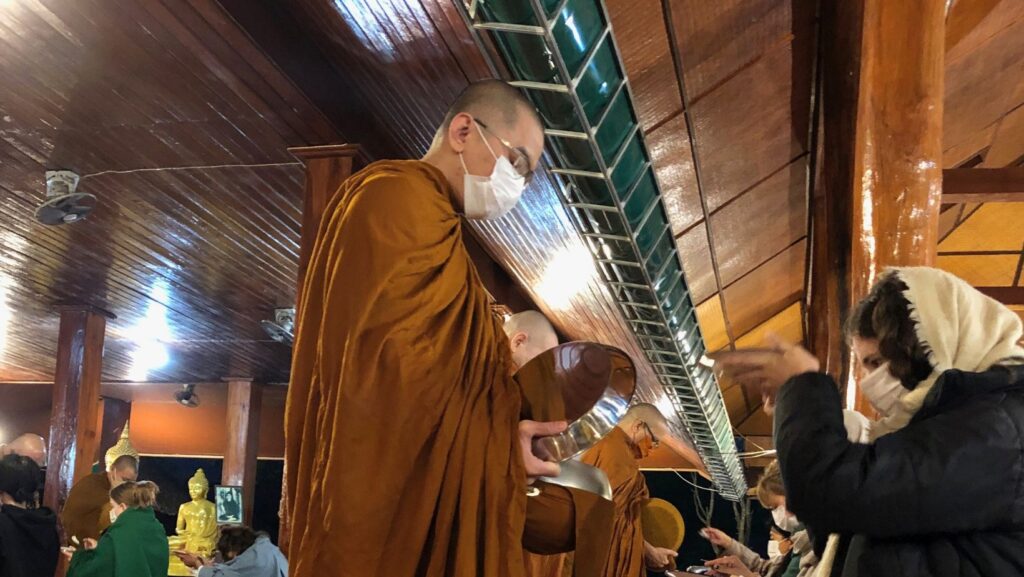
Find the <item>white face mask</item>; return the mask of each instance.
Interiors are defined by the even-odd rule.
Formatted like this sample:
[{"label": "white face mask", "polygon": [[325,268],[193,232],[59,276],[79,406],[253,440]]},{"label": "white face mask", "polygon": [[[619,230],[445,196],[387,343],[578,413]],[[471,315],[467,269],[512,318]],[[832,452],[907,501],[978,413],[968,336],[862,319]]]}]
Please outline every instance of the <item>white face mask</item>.
[{"label": "white face mask", "polygon": [[860,386],[870,403],[881,416],[889,416],[899,400],[907,390],[898,378],[894,377],[888,370],[890,364],[886,363],[874,370],[860,381]]},{"label": "white face mask", "polygon": [[466,217],[472,219],[496,219],[506,214],[517,204],[525,187],[525,178],[518,174],[506,156],[496,156],[480,127],[474,123],[484,143],[496,160],[495,166],[490,176],[477,176],[469,174],[461,152],[460,157],[465,174],[464,179],[464,208]]},{"label": "white face mask", "polygon": [[109,518],[111,525],[115,522],[118,517],[118,513],[113,509],[112,508],[109,512]]},{"label": "white face mask", "polygon": [[785,531],[792,533],[798,528],[800,524],[796,517],[789,514],[785,506],[779,506],[771,511],[773,520],[777,526]]},{"label": "white face mask", "polygon": [[780,542],[773,539],[769,540],[767,550],[769,559],[774,560],[778,558],[783,556],[780,546]]}]

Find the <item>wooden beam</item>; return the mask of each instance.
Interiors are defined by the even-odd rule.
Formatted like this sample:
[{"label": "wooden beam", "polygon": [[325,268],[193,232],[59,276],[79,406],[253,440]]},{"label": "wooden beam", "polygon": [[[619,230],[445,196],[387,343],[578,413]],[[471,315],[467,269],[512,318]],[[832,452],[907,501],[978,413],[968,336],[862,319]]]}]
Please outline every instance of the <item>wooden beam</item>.
[{"label": "wooden beam", "polygon": [[106,320],[112,314],[87,306],[60,307],[60,323],[53,391],[49,448],[44,495],[44,504],[55,511],[61,511],[73,484],[90,473],[100,442],[100,384]]},{"label": "wooden beam", "polygon": [[228,427],[228,440],[223,463],[222,485],[243,487],[243,523],[251,526],[255,491],[256,469],[258,451],[260,415],[262,406],[262,385],[249,379],[232,377],[223,379],[228,383],[227,419]]},{"label": "wooden beam", "polygon": [[102,421],[100,429],[100,441],[95,459],[102,462],[107,451],[116,444],[130,417],[131,403],[120,399],[109,397],[102,397]]},{"label": "wooden beam", "polygon": [[1024,287],[975,287],[982,293],[1008,306],[1024,306]]},{"label": "wooden beam", "polygon": [[306,170],[305,187],[301,233],[298,283],[300,296],[302,284],[311,255],[320,221],[327,206],[344,181],[352,174],[354,159],[359,153],[358,145],[343,144],[318,146],[288,148],[289,152],[303,162]]},{"label": "wooden beam", "polygon": [[817,156],[821,177],[812,195],[812,246],[807,327],[811,347],[841,384],[849,383],[850,361],[840,328],[853,304],[863,297],[886,266],[929,265],[935,262],[942,187],[942,130],[945,3],[941,0],[827,0],[822,4],[821,57],[822,135]]},{"label": "wooden beam", "polygon": [[1008,168],[991,168],[947,169],[943,171],[942,203],[1016,202],[1024,202],[1024,167],[1010,167]]}]

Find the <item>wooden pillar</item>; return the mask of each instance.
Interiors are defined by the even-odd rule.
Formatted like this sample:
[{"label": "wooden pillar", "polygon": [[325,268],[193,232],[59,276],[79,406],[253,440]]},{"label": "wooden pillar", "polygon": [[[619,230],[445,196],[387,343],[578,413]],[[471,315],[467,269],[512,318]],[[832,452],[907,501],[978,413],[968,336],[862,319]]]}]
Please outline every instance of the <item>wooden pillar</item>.
[{"label": "wooden pillar", "polygon": [[326,207],[343,182],[352,174],[355,157],[359,154],[359,145],[342,144],[334,145],[289,148],[288,151],[304,163],[306,171],[298,276],[299,296],[312,251],[321,218]]},{"label": "wooden pillar", "polygon": [[107,451],[116,444],[130,418],[131,406],[130,402],[110,397],[102,397],[102,415],[100,431],[100,441],[94,461],[103,462]]},{"label": "wooden pillar", "polygon": [[224,378],[228,385],[227,419],[228,441],[223,464],[222,485],[243,487],[243,522],[251,526],[255,490],[256,468],[259,445],[259,427],[262,402],[262,385],[247,378]]},{"label": "wooden pillar", "polygon": [[56,511],[60,511],[74,482],[89,474],[100,442],[98,430],[100,405],[100,386],[106,319],[115,317],[104,311],[84,306],[60,307],[60,322],[53,392],[49,449],[44,496],[45,505]]},{"label": "wooden pillar", "polygon": [[[315,242],[321,219],[328,204],[339,190],[341,185],[353,172],[356,158],[360,152],[357,144],[332,145],[288,148],[290,152],[305,164],[306,172],[296,299],[296,335],[299,329],[303,283]],[[280,520],[279,539],[280,548],[287,553],[289,538],[289,522],[287,506],[289,494],[287,448],[282,485],[282,498],[279,513]],[[288,420],[286,408],[286,426]]]},{"label": "wooden pillar", "polygon": [[862,298],[887,265],[931,265],[935,261],[942,186],[942,130],[945,3],[941,0],[825,0],[822,13],[822,91],[821,190],[815,194],[809,318],[809,341],[843,384],[850,381],[850,365],[840,329],[853,304]]}]

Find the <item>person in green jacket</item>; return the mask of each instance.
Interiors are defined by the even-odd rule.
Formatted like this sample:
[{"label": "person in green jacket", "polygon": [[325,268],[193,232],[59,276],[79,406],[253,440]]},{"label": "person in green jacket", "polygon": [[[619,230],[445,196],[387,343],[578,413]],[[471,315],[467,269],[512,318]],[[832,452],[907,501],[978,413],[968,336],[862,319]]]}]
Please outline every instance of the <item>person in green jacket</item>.
[{"label": "person in green jacket", "polygon": [[157,484],[147,481],[135,482],[125,482],[110,491],[112,524],[97,541],[86,539],[82,544],[83,548],[73,554],[66,577],[166,577],[169,558],[168,541],[163,527],[152,512],[158,490]]}]

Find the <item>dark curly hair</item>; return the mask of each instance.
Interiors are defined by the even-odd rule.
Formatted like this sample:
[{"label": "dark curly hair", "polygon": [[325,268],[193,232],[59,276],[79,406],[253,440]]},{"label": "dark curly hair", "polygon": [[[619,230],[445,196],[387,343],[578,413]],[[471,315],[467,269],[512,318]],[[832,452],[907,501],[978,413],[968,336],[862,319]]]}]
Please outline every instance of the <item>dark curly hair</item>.
[{"label": "dark curly hair", "polygon": [[845,331],[847,338],[878,339],[879,353],[889,364],[889,372],[899,379],[905,388],[912,390],[932,373],[934,368],[928,359],[928,350],[917,338],[915,323],[910,314],[910,303],[903,294],[909,288],[893,271],[881,278],[862,301],[856,305],[846,323]]},{"label": "dark curly hair", "polygon": [[36,505],[41,475],[38,465],[31,458],[11,453],[0,460],[0,492],[5,493],[11,497],[16,503],[32,507]]},{"label": "dark curly hair", "polygon": [[250,528],[242,525],[226,526],[221,529],[217,549],[225,559],[232,559],[240,555],[252,546],[259,535]]}]

